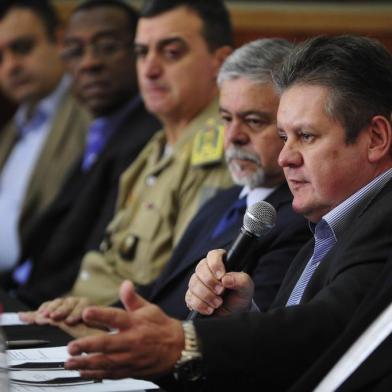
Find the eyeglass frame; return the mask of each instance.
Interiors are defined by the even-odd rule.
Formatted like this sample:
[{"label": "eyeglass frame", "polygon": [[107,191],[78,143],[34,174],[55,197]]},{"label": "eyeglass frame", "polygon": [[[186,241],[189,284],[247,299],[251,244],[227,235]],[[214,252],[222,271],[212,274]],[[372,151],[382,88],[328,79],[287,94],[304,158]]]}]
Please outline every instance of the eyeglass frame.
[{"label": "eyeglass frame", "polygon": [[[102,60],[114,57],[127,47],[131,50],[131,54],[133,54],[134,45],[133,40],[129,39],[125,40],[121,40],[111,37],[103,36],[105,37],[98,37],[94,38],[91,42],[80,42],[76,40],[71,42],[80,45],[73,48],[64,46],[60,53],[61,57],[65,63],[80,63],[86,53],[87,48],[91,48],[92,54],[97,58]],[[106,44],[110,41],[111,46]]]}]

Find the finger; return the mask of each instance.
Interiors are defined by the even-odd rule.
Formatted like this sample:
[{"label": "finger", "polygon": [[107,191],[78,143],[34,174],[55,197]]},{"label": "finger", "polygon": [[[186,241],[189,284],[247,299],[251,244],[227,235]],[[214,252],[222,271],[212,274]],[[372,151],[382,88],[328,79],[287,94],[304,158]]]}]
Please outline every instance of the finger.
[{"label": "finger", "polygon": [[237,295],[244,299],[248,298],[251,300],[253,296],[254,290],[254,284],[250,276],[243,272],[230,272],[225,275],[222,280],[222,283],[224,287],[237,292]]},{"label": "finger", "polygon": [[127,312],[122,309],[119,309],[111,307],[87,307],[82,313],[82,318],[85,323],[89,325],[97,325],[111,329],[113,328],[122,330],[130,327],[130,321]]},{"label": "finger", "polygon": [[[205,286],[203,282],[197,277],[199,276],[193,275],[189,283],[189,290],[192,295],[190,299],[192,306],[195,304],[193,300],[199,299],[203,303],[210,307],[214,308],[218,308],[222,303],[222,298],[214,293],[209,287]],[[224,286],[219,286],[222,287],[222,291]]]},{"label": "finger", "polygon": [[226,251],[222,249],[218,249],[208,252],[208,253],[206,258],[208,266],[211,272],[215,277],[217,280],[221,280],[221,278],[225,275],[226,271],[224,263],[224,257],[226,253]]},{"label": "finger", "polygon": [[186,294],[186,299],[187,305],[189,309],[194,310],[202,314],[207,315],[211,315],[214,311],[214,307],[211,306],[201,298],[200,298],[192,293],[191,289],[189,289]]},{"label": "finger", "polygon": [[[126,336],[124,338],[124,334],[119,333],[117,334],[102,334],[90,336],[78,339],[71,341],[68,345],[68,351],[70,355],[75,356],[81,355],[83,353],[114,353],[126,351],[132,350],[129,344],[127,344],[128,340]],[[83,364],[87,359],[85,356],[77,357],[77,359],[79,364]]]},{"label": "finger", "polygon": [[65,364],[65,367],[70,370],[112,370],[125,368],[132,369],[139,369],[144,367],[150,363],[149,359],[140,357],[137,353],[133,355],[134,353],[124,349],[124,345],[122,348],[123,352],[109,353],[92,353],[69,358]]},{"label": "finger", "polygon": [[27,323],[31,324],[35,322],[35,318],[37,313],[36,311],[29,311],[27,312],[19,312],[18,315],[19,319],[24,322]]},{"label": "finger", "polygon": [[40,306],[37,311],[39,313],[45,316],[49,317],[50,313],[52,312],[59,307],[62,303],[64,299],[62,298],[57,298],[57,299],[50,301],[45,302],[42,304]]},{"label": "finger", "polygon": [[142,297],[138,295],[135,291],[134,285],[129,280],[125,280],[122,284],[120,288],[120,298],[126,310],[131,311],[135,310],[144,306],[147,305],[147,301],[145,301]]},{"label": "finger", "polygon": [[73,308],[70,312],[68,316],[66,317],[65,322],[69,325],[74,325],[81,322],[82,320],[82,312],[89,306],[89,302],[88,300],[84,298],[80,298],[78,302],[75,303]]},{"label": "finger", "polygon": [[198,264],[195,269],[195,275],[198,280],[193,279],[193,282],[191,277],[189,284],[189,288],[192,288],[192,283],[197,285],[199,281],[205,286],[209,288],[213,292],[214,292],[218,295],[222,293],[224,289],[220,282],[212,272],[210,269],[206,259],[202,259]]},{"label": "finger", "polygon": [[49,317],[57,321],[64,320],[71,314],[79,300],[79,298],[72,297],[68,297],[63,300],[58,306],[49,313]]}]

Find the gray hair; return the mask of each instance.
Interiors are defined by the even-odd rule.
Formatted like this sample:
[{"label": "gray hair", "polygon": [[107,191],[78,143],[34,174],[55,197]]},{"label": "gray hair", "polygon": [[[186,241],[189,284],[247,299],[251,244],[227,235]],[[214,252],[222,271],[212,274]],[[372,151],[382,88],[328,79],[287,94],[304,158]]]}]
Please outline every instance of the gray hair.
[{"label": "gray hair", "polygon": [[256,40],[242,46],[234,51],[225,61],[220,69],[217,80],[218,86],[221,86],[224,81],[245,77],[250,80],[255,82],[262,83],[272,82],[272,71],[281,64],[283,60],[293,49],[294,45],[285,39],[277,38],[266,38]]}]

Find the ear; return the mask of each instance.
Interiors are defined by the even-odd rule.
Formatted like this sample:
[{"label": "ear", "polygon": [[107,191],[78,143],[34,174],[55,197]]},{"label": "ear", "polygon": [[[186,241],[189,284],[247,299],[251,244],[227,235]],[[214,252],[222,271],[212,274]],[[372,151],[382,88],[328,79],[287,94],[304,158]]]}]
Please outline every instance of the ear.
[{"label": "ear", "polygon": [[375,163],[381,160],[386,157],[390,157],[391,155],[392,131],[391,122],[387,120],[384,116],[377,115],[372,119],[368,129],[369,140],[368,153],[368,157],[370,162]]},{"label": "ear", "polygon": [[224,46],[219,48],[214,51],[214,61],[215,73],[215,77],[217,76],[220,68],[223,63],[228,56],[232,53],[233,49],[232,47],[228,46]]}]

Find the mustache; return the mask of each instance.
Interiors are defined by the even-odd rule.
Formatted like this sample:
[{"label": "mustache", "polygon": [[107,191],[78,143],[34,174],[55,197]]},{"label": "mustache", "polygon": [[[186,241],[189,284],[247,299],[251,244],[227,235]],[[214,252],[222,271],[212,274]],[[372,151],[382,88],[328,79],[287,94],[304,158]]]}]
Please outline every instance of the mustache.
[{"label": "mustache", "polygon": [[241,147],[233,145],[226,149],[225,154],[225,158],[227,163],[230,163],[230,161],[235,159],[246,160],[253,162],[258,165],[260,166],[262,164],[258,155],[245,150]]}]

